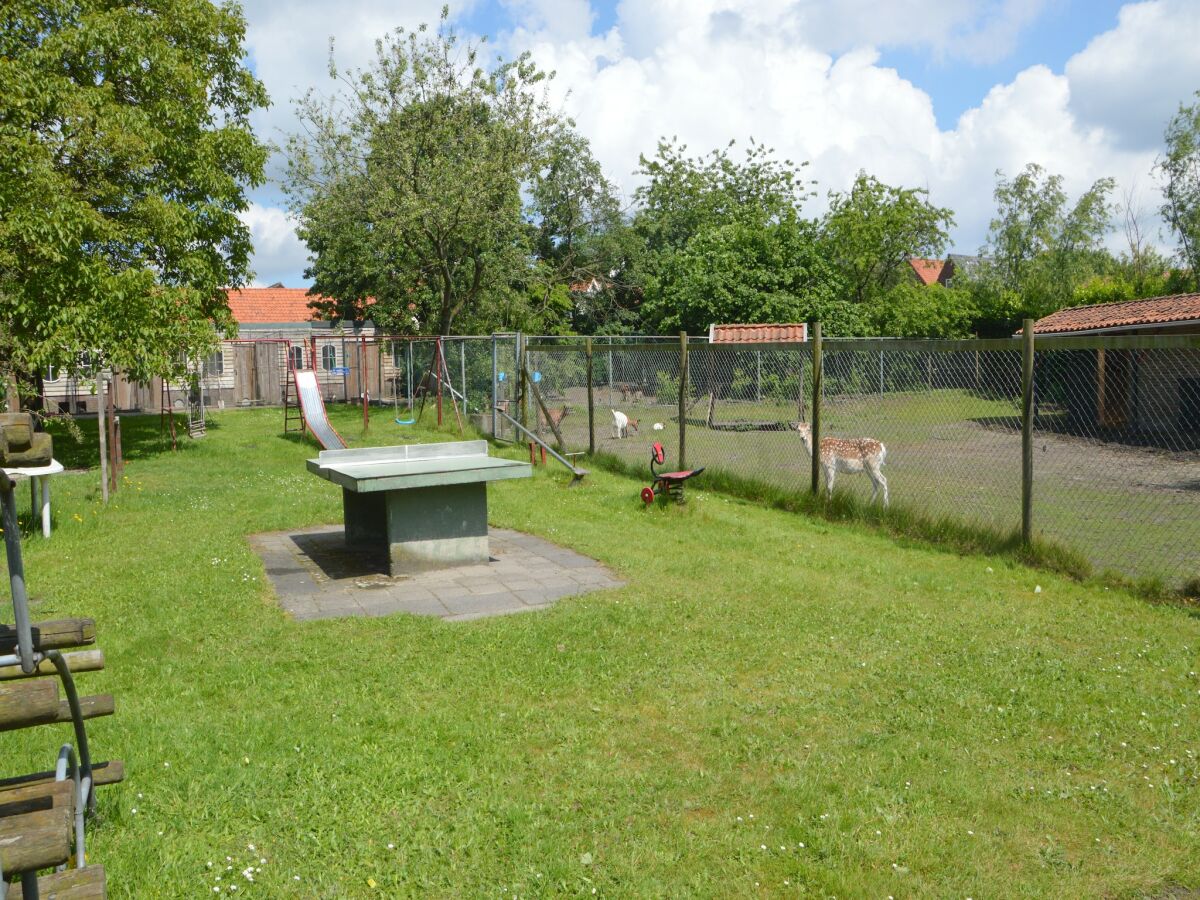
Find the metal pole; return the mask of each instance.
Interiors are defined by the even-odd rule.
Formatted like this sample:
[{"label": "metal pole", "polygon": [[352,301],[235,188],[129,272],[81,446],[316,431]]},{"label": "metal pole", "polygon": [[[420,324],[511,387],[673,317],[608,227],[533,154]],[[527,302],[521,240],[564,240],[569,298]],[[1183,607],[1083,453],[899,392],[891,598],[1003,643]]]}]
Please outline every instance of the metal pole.
[{"label": "metal pole", "polygon": [[465,415],[467,412],[467,390],[466,367],[466,338],[460,339],[461,357],[461,374],[463,410]]},{"label": "metal pole", "polygon": [[493,439],[498,439],[497,426],[498,428],[498,421],[496,409],[499,400],[498,393],[498,353],[497,336],[493,332],[492,339],[492,412],[491,416],[492,426],[491,432]]},{"label": "metal pole", "polygon": [[1022,339],[1022,541],[1027,547],[1032,541],[1033,459],[1033,416],[1034,386],[1034,331],[1035,319],[1025,319],[1023,324]]},{"label": "metal pole", "polygon": [[443,421],[442,398],[442,374],[444,366],[443,349],[443,340],[441,336],[437,336],[435,351],[435,364],[436,372],[435,376],[437,384],[437,426],[442,426]]},{"label": "metal pole", "polygon": [[682,330],[679,334],[680,348],[680,365],[678,407],[679,428],[678,451],[679,465],[681,469],[686,468],[686,419],[688,384],[688,334]]},{"label": "metal pole", "polygon": [[585,342],[586,360],[587,394],[589,447],[589,455],[595,455],[594,391],[593,353],[592,340],[589,336]]},{"label": "metal pole", "polygon": [[108,474],[110,494],[115,493],[117,486],[115,430],[115,418],[114,385],[110,379],[106,383],[107,427]]},{"label": "metal pole", "polygon": [[363,429],[365,433],[369,427],[369,393],[367,387],[366,340],[365,336],[360,336],[360,358],[359,362],[360,376],[360,387],[362,391],[363,415]]},{"label": "metal pole", "polygon": [[608,367],[608,402],[610,409],[613,407],[613,380],[614,376],[612,346],[613,342],[613,338],[609,336]]},{"label": "metal pole", "polygon": [[26,674],[32,674],[35,668],[33,652],[31,625],[29,620],[26,588],[20,544],[20,536],[16,506],[15,483],[6,473],[0,472],[0,492],[3,508],[3,529],[11,593],[14,609],[14,618],[21,669]]},{"label": "metal pole", "polygon": [[885,392],[884,383],[884,355],[882,349],[879,354],[879,391],[881,398]]},{"label": "metal pole", "polygon": [[762,398],[761,391],[761,351],[756,351],[756,402],[761,403]]},{"label": "metal pole", "polygon": [[811,437],[813,448],[811,463],[811,490],[814,496],[819,494],[820,485],[821,399],[823,384],[823,363],[821,322],[813,322],[813,356]]}]

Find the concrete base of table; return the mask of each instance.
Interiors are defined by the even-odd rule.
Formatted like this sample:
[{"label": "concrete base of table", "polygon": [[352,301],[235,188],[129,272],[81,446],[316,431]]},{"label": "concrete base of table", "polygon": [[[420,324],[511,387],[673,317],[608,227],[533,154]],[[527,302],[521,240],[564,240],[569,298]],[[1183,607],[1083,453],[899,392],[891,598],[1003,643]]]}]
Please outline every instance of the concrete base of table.
[{"label": "concrete base of table", "polygon": [[394,576],[450,567],[487,563],[489,556],[486,483],[479,483],[433,486],[399,491],[364,493],[343,489],[343,506],[347,546],[372,545],[386,547]]},{"label": "concrete base of table", "polygon": [[297,620],[358,616],[383,616],[404,613],[456,621],[544,610],[561,598],[622,586],[622,581],[596,561],[535,536],[496,528],[490,534],[491,559],[483,563],[422,572],[414,575],[392,576],[388,557],[379,546],[349,545],[344,541],[342,525],[254,535],[248,540],[262,559],[266,574],[282,606]]}]

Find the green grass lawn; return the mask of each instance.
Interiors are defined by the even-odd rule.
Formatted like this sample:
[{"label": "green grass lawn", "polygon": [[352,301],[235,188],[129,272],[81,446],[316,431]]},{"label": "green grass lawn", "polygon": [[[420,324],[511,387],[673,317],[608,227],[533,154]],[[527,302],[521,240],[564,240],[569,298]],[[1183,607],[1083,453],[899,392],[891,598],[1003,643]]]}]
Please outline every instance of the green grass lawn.
[{"label": "green grass lawn", "polygon": [[[293,623],[277,608],[246,534],[340,521],[338,490],[304,472],[314,447],[282,433],[278,409],[213,414],[207,438],[164,453],[154,418],[124,419],[128,484],[102,508],[94,472],[56,478],[53,539],[27,538],[26,568],[39,619],[78,613],[95,617],[109,669],[79,678],[85,690],[115,693],[118,715],[90,725],[96,755],[126,760],[127,781],[103,790],[90,834],[91,857],[107,866],[111,897],[198,897],[235,882],[241,897],[530,896],[1144,897],[1200,884],[1200,620],[1192,609],[1160,605],[993,559],[902,545],[862,527],[831,524],[696,490],[687,508],[642,508],[637,481],[598,471],[573,490],[557,469],[490,487],[492,523],[538,534],[600,559],[627,579],[627,588],[561,601],[551,611],[457,624],[407,616]],[[60,738],[47,728],[0,735],[5,775],[49,766]],[[433,438],[377,415],[367,442]],[[91,458],[59,434],[55,454],[71,465]],[[358,444],[358,411],[339,409],[336,424]]]}]

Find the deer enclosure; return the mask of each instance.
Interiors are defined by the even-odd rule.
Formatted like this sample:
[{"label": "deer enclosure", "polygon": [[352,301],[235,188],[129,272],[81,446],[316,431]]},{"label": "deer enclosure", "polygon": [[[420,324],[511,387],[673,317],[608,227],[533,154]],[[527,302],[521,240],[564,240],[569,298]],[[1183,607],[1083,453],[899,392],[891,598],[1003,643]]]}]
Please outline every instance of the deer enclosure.
[{"label": "deer enclosure", "polygon": [[[824,341],[820,395],[814,395],[812,344],[751,346],[707,344],[690,339],[685,354],[677,339],[637,343],[596,339],[590,351],[594,436],[588,431],[588,353],[580,340],[530,340],[526,360],[570,450],[595,448],[636,464],[645,461],[651,440],[663,442],[672,465],[703,466],[787,490],[808,491],[812,462],[796,423],[811,422],[818,403],[821,438],[872,439],[887,448],[883,471],[893,505],[971,525],[1016,531],[1022,523],[1022,354],[1019,341]],[[1200,575],[1200,338],[1078,338],[1038,341],[1033,368],[1031,430],[1033,533],[1084,554],[1096,569],[1183,585]],[[835,493],[850,492],[867,502],[875,486],[868,473],[837,475]],[[637,431],[614,438],[612,410],[640,423]],[[681,421],[686,459],[678,459]]]}]

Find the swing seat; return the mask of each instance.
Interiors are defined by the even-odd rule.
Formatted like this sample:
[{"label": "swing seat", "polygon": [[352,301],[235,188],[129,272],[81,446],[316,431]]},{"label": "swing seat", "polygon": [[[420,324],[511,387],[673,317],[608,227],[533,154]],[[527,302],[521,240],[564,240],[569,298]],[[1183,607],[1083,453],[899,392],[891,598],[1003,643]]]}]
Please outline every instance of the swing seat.
[{"label": "swing seat", "polygon": [[415,424],[416,420],[415,418],[411,418],[407,419],[396,418],[394,422],[398,425],[411,425]]}]

